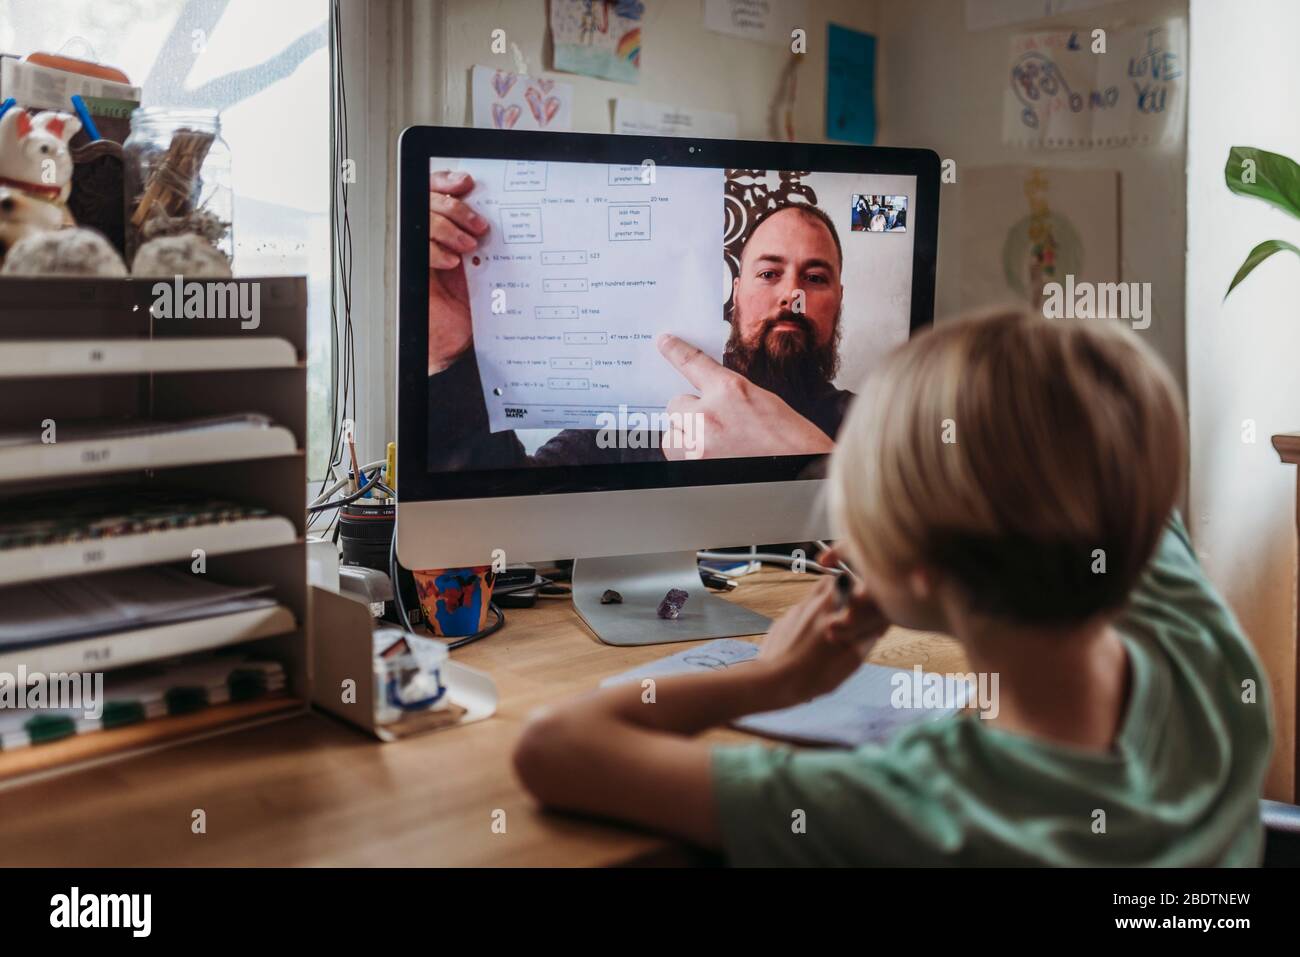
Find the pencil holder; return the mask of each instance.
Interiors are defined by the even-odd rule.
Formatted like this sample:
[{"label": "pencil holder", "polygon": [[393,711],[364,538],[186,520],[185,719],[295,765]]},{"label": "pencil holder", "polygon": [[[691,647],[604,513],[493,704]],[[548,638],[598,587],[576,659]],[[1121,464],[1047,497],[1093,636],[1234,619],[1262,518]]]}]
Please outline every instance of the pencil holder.
[{"label": "pencil holder", "polygon": [[465,637],[483,630],[487,625],[493,588],[496,576],[490,565],[458,568],[413,571],[420,602],[427,622],[434,634],[443,637]]}]

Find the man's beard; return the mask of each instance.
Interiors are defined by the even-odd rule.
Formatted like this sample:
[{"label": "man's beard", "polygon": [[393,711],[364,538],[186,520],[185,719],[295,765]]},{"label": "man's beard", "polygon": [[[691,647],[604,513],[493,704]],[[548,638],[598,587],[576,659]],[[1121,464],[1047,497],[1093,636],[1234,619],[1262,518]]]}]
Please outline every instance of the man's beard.
[{"label": "man's beard", "polygon": [[[723,363],[725,367],[743,375],[756,385],[774,393],[794,406],[801,399],[825,392],[831,385],[839,367],[840,312],[835,315],[833,335],[825,344],[817,345],[814,327],[803,314],[785,311],[765,321],[753,343],[742,340],[739,304],[733,308],[730,335],[724,351]],[[774,327],[781,322],[794,323],[799,331],[775,331]]]}]

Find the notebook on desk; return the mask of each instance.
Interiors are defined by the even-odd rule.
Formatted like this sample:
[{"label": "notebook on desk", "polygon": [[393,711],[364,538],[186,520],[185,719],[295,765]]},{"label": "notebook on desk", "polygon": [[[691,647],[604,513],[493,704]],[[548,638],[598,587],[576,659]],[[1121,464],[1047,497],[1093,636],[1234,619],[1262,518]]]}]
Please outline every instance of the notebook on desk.
[{"label": "notebook on desk", "polygon": [[[850,747],[884,742],[907,727],[950,716],[967,704],[961,689],[953,707],[926,707],[922,696],[913,691],[918,676],[913,672],[865,663],[834,691],[805,703],[789,708],[746,716],[732,723],[739,730],[798,743]],[[728,668],[757,658],[759,647],[753,643],[723,638],[638,667],[603,681],[601,686]],[[912,706],[897,706],[903,700]]]}]

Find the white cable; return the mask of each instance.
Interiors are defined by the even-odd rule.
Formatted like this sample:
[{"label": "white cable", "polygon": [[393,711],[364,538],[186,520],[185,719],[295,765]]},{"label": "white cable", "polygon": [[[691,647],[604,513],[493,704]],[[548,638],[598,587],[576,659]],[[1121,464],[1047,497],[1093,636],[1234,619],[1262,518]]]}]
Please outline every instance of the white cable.
[{"label": "white cable", "polygon": [[[786,554],[753,552],[747,553],[733,553],[709,551],[698,551],[696,560],[713,561],[733,561],[738,558],[767,563],[791,566],[795,560],[794,556]],[[839,575],[841,570],[823,566],[813,561],[804,559],[804,568],[818,573]]]}]

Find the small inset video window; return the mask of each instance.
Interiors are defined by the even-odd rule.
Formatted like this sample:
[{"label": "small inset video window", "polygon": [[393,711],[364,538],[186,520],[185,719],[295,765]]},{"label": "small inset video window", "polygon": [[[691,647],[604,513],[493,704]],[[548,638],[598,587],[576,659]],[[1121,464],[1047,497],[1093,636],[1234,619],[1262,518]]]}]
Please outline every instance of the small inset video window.
[{"label": "small inset video window", "polygon": [[907,228],[908,208],[908,197],[903,195],[888,196],[883,195],[853,194],[851,221],[851,230],[855,232],[905,232]]}]

